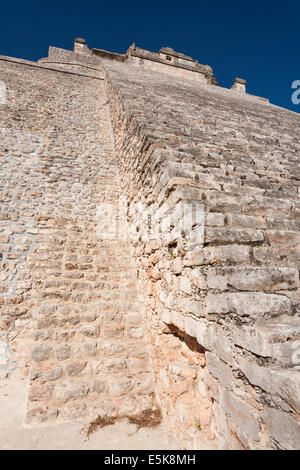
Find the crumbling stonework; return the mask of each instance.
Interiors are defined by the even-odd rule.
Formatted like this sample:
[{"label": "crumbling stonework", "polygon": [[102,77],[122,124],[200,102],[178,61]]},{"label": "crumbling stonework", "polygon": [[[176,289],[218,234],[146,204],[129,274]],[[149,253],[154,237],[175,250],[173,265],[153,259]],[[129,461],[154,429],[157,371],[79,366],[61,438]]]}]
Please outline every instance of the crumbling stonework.
[{"label": "crumbling stonework", "polygon": [[[231,90],[218,87],[211,68],[165,47],[157,55],[132,46],[124,56],[96,49],[91,53],[83,40],[77,39],[74,52],[51,48],[48,58],[35,63],[0,57],[0,80],[6,85],[6,104],[0,105],[1,119],[1,233],[2,272],[0,297],[3,339],[2,347],[7,350],[5,372],[17,365],[28,371],[30,385],[26,420],[30,422],[71,418],[89,415],[136,414],[156,406],[153,393],[181,448],[261,449],[265,448],[294,449],[300,447],[299,305],[300,222],[299,161],[299,116],[246,93],[246,81],[237,78]],[[107,237],[116,213],[118,223],[113,237]]]}]

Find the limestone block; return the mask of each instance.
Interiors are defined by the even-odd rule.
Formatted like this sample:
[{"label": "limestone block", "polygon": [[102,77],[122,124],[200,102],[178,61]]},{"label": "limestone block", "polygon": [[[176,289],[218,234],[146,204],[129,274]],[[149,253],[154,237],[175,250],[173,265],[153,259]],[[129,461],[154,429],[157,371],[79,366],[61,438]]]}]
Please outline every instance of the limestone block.
[{"label": "limestone block", "polygon": [[224,412],[232,417],[232,418],[240,428],[242,432],[246,433],[249,437],[255,441],[259,441],[260,437],[259,436],[260,428],[257,415],[256,410],[245,402],[237,398],[233,393],[229,393],[228,391],[223,391],[222,405]]},{"label": "limestone block", "polygon": [[295,343],[300,335],[300,328],[296,326],[292,326],[287,324],[272,324],[265,326],[260,326],[250,327],[246,326],[240,327],[233,327],[232,330],[234,343],[257,355],[264,357],[270,357],[283,364],[290,366],[292,365],[292,357],[295,351]]},{"label": "limestone block", "polygon": [[215,326],[211,325],[210,326],[205,323],[201,321],[202,322],[198,322],[197,329],[197,340],[199,344],[210,351],[215,351],[216,349],[216,341],[217,343],[216,335],[216,331]]},{"label": "limestone block", "polygon": [[264,239],[264,235],[263,231],[255,230],[248,230],[236,229],[234,230],[230,229],[210,228],[206,228],[205,233],[205,242],[212,244],[220,244],[233,243],[231,244],[240,243],[247,243],[262,242]]},{"label": "limestone block", "polygon": [[106,393],[107,391],[107,383],[105,381],[99,380],[95,380],[93,386],[93,391],[99,393]]},{"label": "limestone block", "polygon": [[77,362],[72,362],[66,365],[66,372],[68,376],[77,376],[82,375],[87,363],[86,362],[76,361]]},{"label": "limestone block", "polygon": [[294,450],[299,449],[300,445],[300,426],[299,422],[291,416],[291,415],[274,408],[270,408],[266,406],[264,409],[264,419],[271,438],[277,443],[279,444],[281,448],[289,450]]},{"label": "limestone block", "polygon": [[197,335],[197,326],[198,322],[195,320],[189,317],[186,317],[184,323],[184,331],[189,335],[193,337],[196,337]]},{"label": "limestone block", "polygon": [[84,383],[79,383],[63,382],[56,385],[54,390],[53,395],[54,400],[58,403],[65,403],[71,400],[76,399],[84,398],[88,393],[90,389],[88,385]]},{"label": "limestone block", "polygon": [[280,290],[297,289],[299,286],[299,277],[297,269],[287,268],[243,268],[239,269],[224,271],[226,270],[220,271],[216,269],[210,270],[207,275],[207,286],[212,289],[229,290],[232,288],[243,291],[268,291],[272,292]]},{"label": "limestone block", "polygon": [[217,357],[215,354],[210,352],[206,352],[205,354],[207,366],[208,371],[216,378],[220,381],[221,385],[226,388],[230,388],[231,384],[232,377],[231,368]]},{"label": "limestone block", "polygon": [[255,292],[251,293],[232,293],[215,295],[209,293],[206,300],[207,310],[208,313],[218,313],[222,314],[232,312],[234,312],[241,316],[249,316],[256,318],[268,314],[273,316],[277,316],[283,314],[290,314],[291,306],[290,300],[285,296],[281,295],[258,293]]},{"label": "limestone block", "polygon": [[281,397],[284,401],[290,405],[295,411],[300,412],[300,375],[298,370],[278,369],[274,369],[267,367],[262,367],[245,359],[240,358],[239,361],[239,365],[241,370],[245,375],[251,384],[259,387],[272,395]]},{"label": "limestone block", "polygon": [[165,308],[162,312],[161,319],[164,323],[169,324],[171,324],[172,318],[171,311],[166,309]]},{"label": "limestone block", "polygon": [[195,379],[197,376],[197,372],[195,368],[196,367],[192,367],[187,363],[170,362],[169,365],[169,370],[170,374],[175,375],[184,379]]},{"label": "limestone block", "polygon": [[180,289],[185,293],[189,295],[191,295],[192,291],[192,287],[191,282],[189,278],[185,277],[182,276],[180,279]]},{"label": "limestone block", "polygon": [[56,349],[56,354],[57,360],[64,360],[69,358],[71,354],[71,348],[70,346],[65,344],[60,346]]},{"label": "limestone block", "polygon": [[32,351],[32,359],[39,362],[44,361],[48,358],[52,349],[50,346],[41,344],[34,346],[34,347]]},{"label": "limestone block", "polygon": [[250,250],[248,246],[237,245],[233,244],[234,245],[229,245],[214,247],[204,248],[203,250],[199,251],[188,252],[184,260],[184,264],[187,266],[195,266],[205,264],[212,264],[220,262],[227,262],[229,261],[239,263],[250,260]]},{"label": "limestone block", "polygon": [[120,358],[114,357],[116,358],[111,358],[107,359],[104,363],[104,367],[107,372],[115,372],[124,371],[126,368],[126,362],[124,358]]},{"label": "limestone block", "polygon": [[186,308],[189,313],[191,313],[199,318],[204,316],[205,314],[205,306],[203,301],[193,301],[191,300],[186,302]]}]

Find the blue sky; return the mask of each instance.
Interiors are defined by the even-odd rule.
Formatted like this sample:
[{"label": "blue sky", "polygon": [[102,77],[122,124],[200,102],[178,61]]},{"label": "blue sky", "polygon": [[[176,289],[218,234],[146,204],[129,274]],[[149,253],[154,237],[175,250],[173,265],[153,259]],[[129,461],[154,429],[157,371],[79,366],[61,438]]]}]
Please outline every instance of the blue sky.
[{"label": "blue sky", "polygon": [[74,37],[85,37],[90,48],[95,47],[123,53],[133,41],[137,46],[157,52],[161,46],[169,46],[180,52],[190,55],[201,63],[211,65],[221,86],[230,87],[236,77],[247,79],[247,92],[270,98],[271,102],[300,113],[300,104],[294,105],[291,100],[292,90],[291,85],[294,80],[300,80],[300,1],[275,2],[254,0],[250,3],[244,0],[234,1],[203,0],[195,1],[142,1],[114,2],[94,0],[71,1],[67,0],[44,2],[33,0],[23,1],[18,0],[1,2],[0,35],[0,54],[32,60],[47,56],[48,45],[52,45],[72,50]]}]

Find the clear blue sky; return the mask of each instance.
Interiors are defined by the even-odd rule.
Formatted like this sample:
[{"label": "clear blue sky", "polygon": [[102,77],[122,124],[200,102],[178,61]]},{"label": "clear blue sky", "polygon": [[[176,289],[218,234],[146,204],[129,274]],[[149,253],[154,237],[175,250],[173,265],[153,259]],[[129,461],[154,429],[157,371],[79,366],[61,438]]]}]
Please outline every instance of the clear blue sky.
[{"label": "clear blue sky", "polygon": [[180,52],[190,55],[201,63],[211,65],[221,86],[230,87],[236,76],[247,79],[249,93],[267,97],[274,103],[300,113],[300,105],[293,105],[291,98],[292,91],[291,84],[294,80],[300,80],[300,1],[233,1],[205,0],[176,2],[172,1],[136,1],[120,2],[88,0],[53,0],[49,2],[33,0],[13,1],[5,0],[1,5],[0,34],[0,54],[32,60],[47,56],[48,45],[52,45],[72,50],[74,37],[85,37],[90,48],[95,47],[123,53],[132,42],[145,49],[156,51],[163,46],[169,46]]}]

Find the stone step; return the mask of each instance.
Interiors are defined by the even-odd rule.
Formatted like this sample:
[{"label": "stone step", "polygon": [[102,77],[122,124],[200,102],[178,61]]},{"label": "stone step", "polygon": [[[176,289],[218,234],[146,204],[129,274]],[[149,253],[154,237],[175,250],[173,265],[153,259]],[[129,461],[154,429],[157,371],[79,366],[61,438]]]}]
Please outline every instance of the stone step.
[{"label": "stone step", "polygon": [[[273,359],[280,364],[293,368],[300,365],[300,361],[297,352],[300,347],[300,326],[286,323],[276,323],[251,327],[251,326],[234,327],[232,339],[235,344],[259,356]],[[296,361],[294,364],[292,360]]]}]

